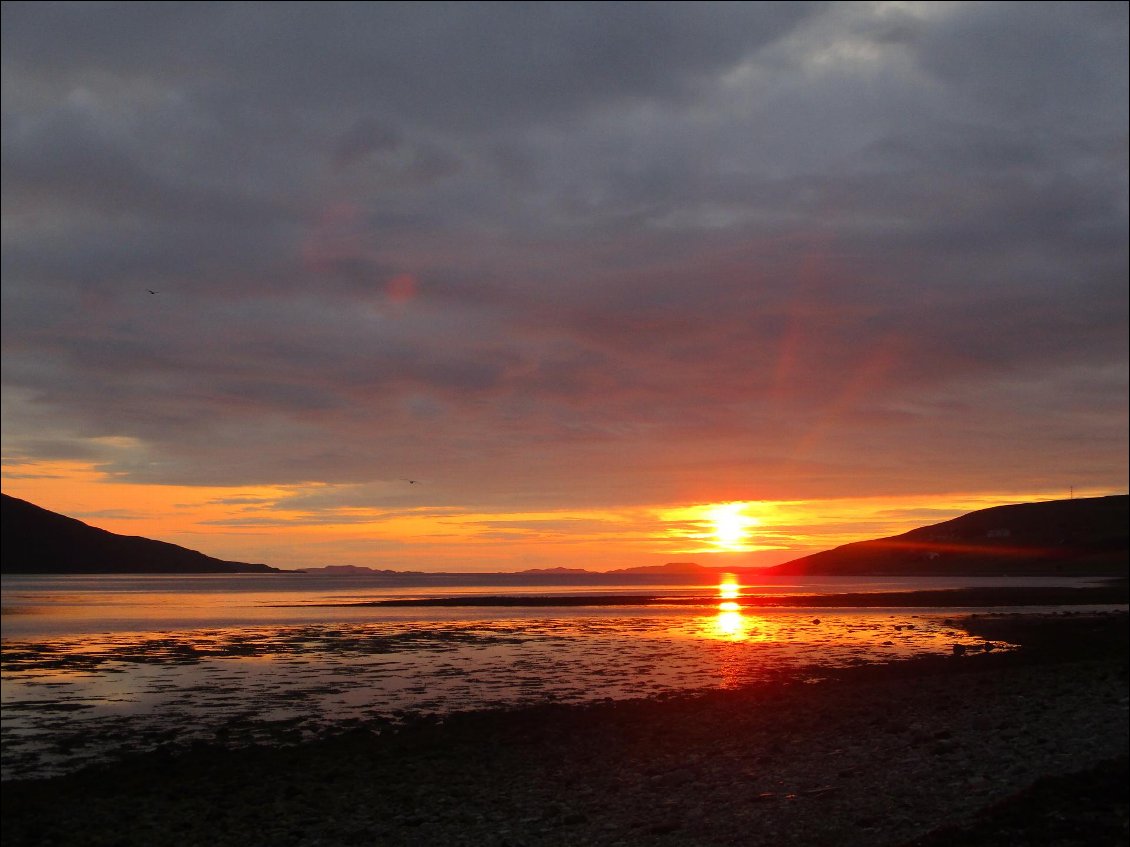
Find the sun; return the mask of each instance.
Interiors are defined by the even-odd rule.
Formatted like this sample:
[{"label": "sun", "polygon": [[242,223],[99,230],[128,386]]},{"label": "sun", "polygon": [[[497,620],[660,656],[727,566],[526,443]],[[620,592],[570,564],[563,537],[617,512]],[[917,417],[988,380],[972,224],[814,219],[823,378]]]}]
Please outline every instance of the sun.
[{"label": "sun", "polygon": [[718,505],[706,515],[713,527],[711,534],[714,544],[721,549],[731,551],[740,551],[745,549],[750,527],[759,526],[761,522],[743,512],[747,504],[742,502],[734,502]]}]

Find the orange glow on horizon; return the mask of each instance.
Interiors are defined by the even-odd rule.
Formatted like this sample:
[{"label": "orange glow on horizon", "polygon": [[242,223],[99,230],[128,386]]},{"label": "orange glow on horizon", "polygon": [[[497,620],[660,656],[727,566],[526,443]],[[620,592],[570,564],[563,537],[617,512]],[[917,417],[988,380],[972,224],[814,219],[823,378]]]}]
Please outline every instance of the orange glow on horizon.
[{"label": "orange glow on horizon", "polygon": [[[199,486],[132,483],[104,472],[90,462],[5,462],[3,492],[111,532],[168,541],[220,558],[292,568],[346,563],[398,570],[500,571],[563,567],[600,571],[692,559],[700,564],[751,567],[771,565],[854,541],[888,537],[978,509],[1060,497],[1010,493],[712,502],[687,505],[634,505],[603,509],[565,508],[537,511],[483,511],[470,507],[429,505],[425,488],[411,490],[420,500],[405,506],[403,480],[370,483],[363,487],[319,482],[254,486]],[[719,586],[720,600],[739,597],[737,579]],[[1076,491],[1076,497],[1101,496],[1111,491]],[[756,526],[756,542],[748,536]],[[387,500],[397,506],[375,505]]]}]

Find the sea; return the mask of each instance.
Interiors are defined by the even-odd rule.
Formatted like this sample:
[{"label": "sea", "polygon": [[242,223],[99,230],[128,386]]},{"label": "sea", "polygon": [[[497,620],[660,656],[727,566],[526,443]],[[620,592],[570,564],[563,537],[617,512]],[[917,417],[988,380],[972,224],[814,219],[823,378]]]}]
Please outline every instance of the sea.
[{"label": "sea", "polygon": [[[902,578],[766,577],[723,580],[719,585],[655,583],[572,577],[563,585],[521,576],[334,575],[293,573],[242,575],[2,576],[0,779],[47,777],[140,752],[205,744],[232,746],[296,743],[345,730],[388,733],[408,721],[441,721],[454,712],[687,694],[756,684],[785,674],[816,681],[826,669],[953,652],[955,643],[975,651],[987,645],[954,626],[954,617],[983,609],[895,607],[762,607],[759,597],[1016,585],[1077,586],[1089,582],[1079,578]],[[380,605],[386,601],[415,602],[438,598],[468,602],[459,606]],[[570,605],[545,605],[566,597]],[[506,606],[485,599],[504,596]]]}]

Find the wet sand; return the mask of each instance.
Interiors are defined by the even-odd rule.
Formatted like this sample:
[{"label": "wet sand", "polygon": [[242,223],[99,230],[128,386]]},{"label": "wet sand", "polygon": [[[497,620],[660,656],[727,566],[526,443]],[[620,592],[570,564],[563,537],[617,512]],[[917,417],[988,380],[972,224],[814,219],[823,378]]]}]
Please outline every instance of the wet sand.
[{"label": "wet sand", "polygon": [[228,750],[205,746],[178,753],[153,753],[59,778],[3,784],[3,838],[10,845],[253,845],[578,845],[763,845],[1126,844],[1127,615],[1082,614],[980,615],[957,622],[979,637],[1027,645],[1016,652],[989,651],[824,672],[816,684],[793,674],[736,690],[701,695],[474,713],[415,723],[379,734],[363,729],[307,745]]}]

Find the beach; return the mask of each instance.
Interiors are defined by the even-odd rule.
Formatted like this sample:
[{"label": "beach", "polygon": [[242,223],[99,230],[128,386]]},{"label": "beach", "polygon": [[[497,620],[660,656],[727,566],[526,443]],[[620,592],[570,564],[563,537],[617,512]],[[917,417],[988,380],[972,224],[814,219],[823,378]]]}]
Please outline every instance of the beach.
[{"label": "beach", "polygon": [[718,3],[2,2],[3,457],[0,461],[0,847],[1128,847],[1130,546],[1127,124],[1130,82],[1130,3]]},{"label": "beach", "polygon": [[1126,843],[1127,615],[1114,614],[973,615],[953,622],[978,638],[1024,644],[1016,651],[982,651],[823,671],[818,680],[796,673],[731,690],[574,705],[553,705],[421,718],[377,733],[369,726],[294,747],[267,745],[235,750],[202,744],[183,751],[161,750],[52,779],[5,782],[3,835],[6,845],[262,844],[297,845],[847,844],[852,845],[956,844],[1008,832],[990,844],[1113,844]]}]

